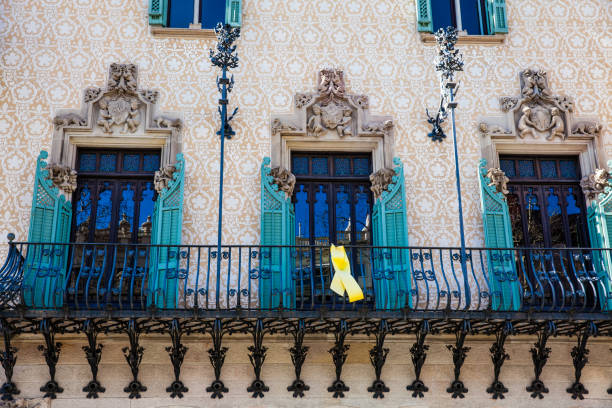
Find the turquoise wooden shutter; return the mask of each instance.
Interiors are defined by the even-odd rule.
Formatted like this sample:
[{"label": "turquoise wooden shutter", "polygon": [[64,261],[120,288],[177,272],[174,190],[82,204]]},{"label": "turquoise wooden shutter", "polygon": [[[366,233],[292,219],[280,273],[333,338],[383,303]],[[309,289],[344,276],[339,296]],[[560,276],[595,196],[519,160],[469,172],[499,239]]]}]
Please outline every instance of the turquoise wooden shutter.
[{"label": "turquoise wooden shutter", "polygon": [[486,4],[488,25],[490,34],[501,33],[508,33],[508,27],[506,13],[506,7],[505,0],[487,0]]},{"label": "turquoise wooden shutter", "polygon": [[420,32],[433,32],[432,13],[431,4],[430,0],[416,0],[417,26],[417,30]]},{"label": "turquoise wooden shutter", "polygon": [[149,25],[160,25],[166,28],[167,22],[168,0],[149,0]]},{"label": "turquoise wooden shutter", "polygon": [[[590,207],[587,215],[590,239],[592,248],[604,248],[604,251],[593,251],[593,261],[596,272],[600,280],[598,286],[598,295],[602,310],[612,310],[612,252],[612,212],[612,189],[608,188],[605,193],[600,195],[599,202],[593,202]],[[608,167],[612,168],[612,161],[608,161]]]},{"label": "turquoise wooden shutter", "polygon": [[242,0],[226,0],[226,4],[225,23],[234,26],[241,26]]},{"label": "turquoise wooden shutter", "polygon": [[373,248],[373,276],[376,305],[377,309],[399,309],[406,306],[406,299],[408,299],[408,306],[412,308],[411,283],[412,276],[411,272],[410,253],[408,249],[390,248],[384,247],[408,247],[408,231],[406,215],[404,174],[402,164],[399,158],[394,158],[395,172],[390,185],[374,203],[372,216],[373,234],[373,246],[382,248]]},{"label": "turquoise wooden shutter", "polygon": [[517,310],[521,307],[520,289],[513,250],[502,250],[497,248],[512,248],[513,244],[511,224],[508,205],[502,193],[496,191],[495,186],[489,186],[490,180],[486,177],[487,169],[487,163],[485,159],[481,159],[479,169],[479,180],[481,199],[481,209],[483,218],[485,241],[485,246],[488,250],[487,254],[488,277],[492,310]]},{"label": "turquoise wooden shutter", "polygon": [[155,203],[152,226],[151,244],[160,246],[152,246],[148,286],[151,296],[149,303],[159,308],[173,309],[178,308],[180,299],[178,293],[180,279],[186,279],[185,271],[181,266],[181,250],[180,246],[181,240],[185,161],[183,155],[179,153],[176,157],[175,170],[173,174],[173,180],[169,181],[167,187],[160,192]]},{"label": "turquoise wooden shutter", "polygon": [[295,217],[293,205],[290,197],[286,197],[285,193],[279,190],[277,185],[273,183],[273,178],[270,174],[270,157],[264,157],[261,168],[261,243],[259,273],[259,297],[262,308],[274,308],[280,306],[280,296],[282,292],[283,307],[290,308],[294,306],[294,296],[295,290],[292,277],[293,270],[292,265],[292,256],[293,248],[277,246],[295,246]]},{"label": "turquoise wooden shutter", "polygon": [[32,244],[28,247],[24,268],[23,287],[23,296],[26,305],[32,307],[54,308],[63,306],[63,292],[66,275],[68,245],[56,245],[69,242],[72,213],[71,203],[64,197],[48,178],[49,173],[46,169],[48,153],[42,150],[37,160],[34,184],[28,241]]}]

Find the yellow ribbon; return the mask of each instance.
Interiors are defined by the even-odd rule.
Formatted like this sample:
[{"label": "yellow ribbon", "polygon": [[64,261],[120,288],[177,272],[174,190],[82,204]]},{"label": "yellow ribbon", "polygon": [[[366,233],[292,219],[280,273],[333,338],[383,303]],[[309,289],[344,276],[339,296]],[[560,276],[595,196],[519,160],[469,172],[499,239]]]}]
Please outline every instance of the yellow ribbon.
[{"label": "yellow ribbon", "polygon": [[358,284],[351,274],[350,269],[350,264],[344,246],[339,246],[337,247],[332,244],[330,249],[332,262],[335,272],[333,279],[330,286],[330,289],[341,296],[344,296],[345,290],[349,297],[349,302],[352,302],[364,299],[363,292]]}]

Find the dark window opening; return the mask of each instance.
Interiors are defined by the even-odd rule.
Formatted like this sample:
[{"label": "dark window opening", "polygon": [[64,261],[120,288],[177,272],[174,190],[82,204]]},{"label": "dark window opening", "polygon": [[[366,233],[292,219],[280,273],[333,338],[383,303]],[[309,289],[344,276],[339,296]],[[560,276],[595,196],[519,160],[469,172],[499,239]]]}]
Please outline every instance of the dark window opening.
[{"label": "dark window opening", "polygon": [[[199,8],[198,19],[202,29],[212,29],[220,22],[225,24],[226,0],[195,0],[199,2]],[[168,9],[168,26],[175,28],[189,28],[190,24],[194,23],[194,0],[169,0]]]},{"label": "dark window opening", "polygon": [[486,14],[485,0],[431,0],[432,15],[434,32],[441,28],[445,28],[449,26],[455,27],[460,31],[465,31],[470,35],[484,35],[489,34],[491,30],[488,26],[488,22]]}]

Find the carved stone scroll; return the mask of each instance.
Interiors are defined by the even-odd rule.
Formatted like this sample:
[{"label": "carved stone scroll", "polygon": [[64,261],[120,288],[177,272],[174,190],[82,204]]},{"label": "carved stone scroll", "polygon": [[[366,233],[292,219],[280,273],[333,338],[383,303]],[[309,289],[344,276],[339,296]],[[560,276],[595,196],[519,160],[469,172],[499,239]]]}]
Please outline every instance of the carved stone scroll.
[{"label": "carved stone scroll", "polygon": [[498,168],[489,168],[485,177],[489,178],[490,182],[487,186],[495,187],[497,192],[501,192],[503,195],[507,195],[509,192],[507,187],[507,183],[511,180],[505,175],[504,171]]},{"label": "carved stone scroll", "polygon": [[158,194],[169,185],[167,183],[173,179],[173,175],[177,170],[175,166],[171,165],[162,168],[158,171],[155,172],[154,181],[154,188]]},{"label": "carved stone scroll", "polygon": [[273,178],[273,183],[279,187],[279,190],[285,192],[287,197],[291,197],[293,193],[294,188],[296,181],[296,177],[289,171],[281,167],[275,167],[270,170],[270,174]]},{"label": "carved stone scroll", "polygon": [[592,200],[596,198],[599,194],[604,192],[607,187],[612,187],[610,183],[611,173],[605,169],[601,168],[594,171],[594,172],[586,176],[581,180],[580,184],[582,188],[583,192],[587,198]]},{"label": "carved stone scroll", "polygon": [[70,167],[57,164],[49,164],[47,167],[49,174],[48,178],[62,191],[68,194],[72,194],[76,190],[77,184],[77,172]]},{"label": "carved stone scroll", "polygon": [[369,176],[371,183],[371,190],[373,193],[375,199],[379,199],[383,192],[387,190],[389,185],[392,181],[392,178],[395,174],[394,170],[387,168],[383,168],[374,173]]}]

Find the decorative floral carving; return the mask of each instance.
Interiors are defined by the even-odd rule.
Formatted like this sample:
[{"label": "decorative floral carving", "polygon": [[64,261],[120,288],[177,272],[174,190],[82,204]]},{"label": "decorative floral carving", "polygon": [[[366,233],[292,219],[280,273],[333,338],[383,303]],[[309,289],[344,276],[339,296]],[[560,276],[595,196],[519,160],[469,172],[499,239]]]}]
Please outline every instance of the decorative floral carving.
[{"label": "decorative floral carving", "polygon": [[596,169],[594,172],[586,176],[581,180],[580,184],[584,193],[588,199],[595,199],[599,194],[604,192],[607,187],[612,187],[610,183],[610,179],[612,175],[608,170],[604,169]]},{"label": "decorative floral carving", "polygon": [[90,87],[85,90],[84,95],[84,103],[88,103],[97,99],[100,95],[102,91],[101,88],[97,87]]},{"label": "decorative floral carving", "polygon": [[121,92],[128,92],[135,93],[137,89],[137,68],[135,64],[125,64],[113,63],[110,65],[109,76],[107,86],[107,91],[117,90]]},{"label": "decorative floral carving", "polygon": [[392,120],[385,120],[378,122],[373,122],[365,123],[362,127],[363,130],[370,133],[388,135],[394,125]]},{"label": "decorative floral carving", "polygon": [[157,117],[154,121],[157,127],[162,128],[175,128],[180,129],[182,126],[182,121],[179,119],[172,119],[159,116],[161,117]]},{"label": "decorative floral carving", "polygon": [[312,100],[314,95],[299,93],[295,95],[295,104],[296,108],[300,109],[304,107],[309,104]]},{"label": "decorative floral carving", "polygon": [[142,90],[141,89],[140,94],[142,98],[143,99],[149,103],[153,104],[157,103],[158,98],[160,93],[156,90]]},{"label": "decorative floral carving", "polygon": [[291,124],[283,123],[279,118],[275,118],[272,122],[272,133],[275,134],[280,133],[284,131],[297,131],[302,130],[296,126]]},{"label": "decorative floral carving", "polygon": [[288,197],[292,195],[296,180],[295,176],[288,170],[284,168],[280,167],[275,167],[270,170],[270,174],[273,178],[273,183],[279,187],[279,190],[285,192]]},{"label": "decorative floral carving", "polygon": [[77,172],[69,167],[57,164],[50,164],[46,167],[49,173],[48,178],[52,180],[53,184],[61,190],[67,193],[71,194],[76,190],[77,184]]},{"label": "decorative floral carving", "polygon": [[329,68],[319,71],[319,82],[318,89],[321,105],[326,105],[335,100],[341,100],[345,99],[345,85],[343,71],[338,69]]},{"label": "decorative floral carving", "polygon": [[87,120],[77,114],[73,113],[69,113],[65,114],[56,116],[53,120],[56,129],[64,127],[83,127],[87,125]]},{"label": "decorative floral carving", "polygon": [[0,402],[0,408],[45,408],[50,407],[50,398],[19,398],[21,399],[16,399],[12,401],[4,401]]},{"label": "decorative floral carving", "polygon": [[510,133],[505,129],[500,126],[491,124],[488,124],[484,122],[483,122],[479,124],[479,130],[484,134],[506,134]]},{"label": "decorative floral carving", "polygon": [[123,132],[135,132],[140,124],[140,118],[139,107],[140,103],[137,98],[131,97],[125,97],[120,95],[115,97],[108,96],[99,101],[99,116],[97,124],[102,127],[105,133],[113,133],[113,125],[123,125]]},{"label": "decorative floral carving", "polygon": [[504,171],[498,168],[489,168],[486,174],[486,176],[490,181],[488,185],[490,187],[494,187],[499,194],[500,191],[503,195],[507,195],[509,192],[507,187],[507,183],[511,180],[505,175]]},{"label": "decorative floral carving", "polygon": [[168,187],[168,183],[173,179],[173,174],[177,171],[176,166],[170,165],[160,169],[160,170],[155,172],[154,181],[154,187],[158,194],[164,189]]},{"label": "decorative floral carving", "polygon": [[528,69],[520,72],[521,84],[521,94],[523,98],[530,99],[538,97],[545,98],[551,98],[551,93],[548,87],[547,74],[544,70],[538,70]]},{"label": "decorative floral carving", "polygon": [[371,190],[373,193],[375,199],[379,199],[384,191],[388,190],[389,183],[390,185],[395,174],[395,170],[388,168],[383,168],[369,176],[371,183]]},{"label": "decorative floral carving", "polygon": [[601,124],[593,121],[583,121],[575,124],[572,129],[572,134],[583,135],[589,135],[594,136],[599,134],[602,128]]},{"label": "decorative floral carving", "polygon": [[369,100],[368,96],[364,95],[352,95],[351,97],[352,103],[362,109],[368,109],[369,107]]},{"label": "decorative floral carving", "polygon": [[501,109],[503,112],[507,112],[515,108],[518,102],[518,98],[516,97],[504,97],[500,98],[500,103]]}]

